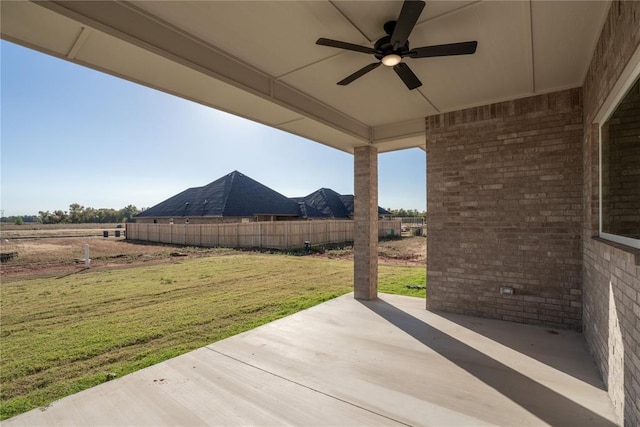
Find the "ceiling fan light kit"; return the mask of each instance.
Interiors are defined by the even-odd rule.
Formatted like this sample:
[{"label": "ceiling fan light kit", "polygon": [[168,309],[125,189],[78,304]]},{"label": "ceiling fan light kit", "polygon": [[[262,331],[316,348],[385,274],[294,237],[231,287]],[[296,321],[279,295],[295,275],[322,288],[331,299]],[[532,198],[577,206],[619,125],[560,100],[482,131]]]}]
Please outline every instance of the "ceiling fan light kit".
[{"label": "ceiling fan light kit", "polygon": [[370,64],[353,73],[337,83],[339,85],[347,85],[381,65],[391,66],[410,91],[423,84],[406,63],[402,62],[402,58],[422,58],[444,56],[466,55],[475,53],[477,46],[477,41],[472,41],[421,47],[410,49],[408,38],[415,25],[425,5],[425,1],[413,0],[405,0],[397,21],[389,21],[384,24],[384,29],[387,35],[376,41],[373,48],[325,38],[319,38],[315,44],[374,55],[378,61]]},{"label": "ceiling fan light kit", "polygon": [[400,63],[402,59],[399,55],[395,54],[391,54],[384,56],[381,60],[382,64],[386,66],[392,67]]}]

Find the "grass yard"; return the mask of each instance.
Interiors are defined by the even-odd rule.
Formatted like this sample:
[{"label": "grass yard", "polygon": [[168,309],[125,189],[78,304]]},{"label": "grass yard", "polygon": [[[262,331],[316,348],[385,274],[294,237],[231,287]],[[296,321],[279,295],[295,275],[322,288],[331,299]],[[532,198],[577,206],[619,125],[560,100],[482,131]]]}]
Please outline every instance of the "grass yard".
[{"label": "grass yard", "polygon": [[[347,260],[312,257],[238,253],[233,255],[190,259],[180,262],[116,269],[88,270],[58,278],[15,279],[3,280],[0,298],[1,339],[0,358],[0,419],[5,419],[85,389],[309,307],[351,291],[353,279],[353,263]],[[381,265],[379,269],[379,291],[425,297],[425,290],[407,289],[406,285],[425,285],[425,267]]]}]

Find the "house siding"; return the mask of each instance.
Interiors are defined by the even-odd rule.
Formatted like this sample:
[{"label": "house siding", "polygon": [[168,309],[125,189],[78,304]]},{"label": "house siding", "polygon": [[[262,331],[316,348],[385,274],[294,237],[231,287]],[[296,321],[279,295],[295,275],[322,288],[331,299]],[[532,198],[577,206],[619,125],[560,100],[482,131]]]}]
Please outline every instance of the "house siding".
[{"label": "house siding", "polygon": [[[582,100],[580,88],[563,91],[432,116],[426,119],[428,206],[428,308],[518,322],[580,329],[582,320],[581,257],[582,184]],[[514,295],[500,295],[501,286],[513,287]]]},{"label": "house siding", "polygon": [[[243,218],[241,217],[189,217],[189,224],[213,224],[236,223],[242,222]],[[187,218],[185,217],[181,217],[175,216],[177,217],[135,217],[135,223],[148,224],[152,223],[165,224],[173,223],[176,224],[184,224]]]},{"label": "house siding", "polygon": [[585,124],[583,141],[584,197],[583,246],[583,315],[584,333],[591,351],[600,370],[615,408],[625,425],[634,426],[640,425],[640,279],[639,252],[597,238],[599,221],[598,194],[599,141],[596,117],[640,43],[640,2],[623,2],[613,2],[595,50],[583,87]]},{"label": "house siding", "polygon": [[167,224],[171,223],[178,224],[184,224],[188,218],[190,224],[224,224],[261,221],[294,221],[298,220],[305,221],[308,219],[288,216],[284,216],[270,215],[266,216],[260,215],[249,217],[228,216],[222,217],[203,216],[181,217],[178,216],[169,218],[170,217],[135,217],[135,223],[148,224],[154,223],[163,224]]}]

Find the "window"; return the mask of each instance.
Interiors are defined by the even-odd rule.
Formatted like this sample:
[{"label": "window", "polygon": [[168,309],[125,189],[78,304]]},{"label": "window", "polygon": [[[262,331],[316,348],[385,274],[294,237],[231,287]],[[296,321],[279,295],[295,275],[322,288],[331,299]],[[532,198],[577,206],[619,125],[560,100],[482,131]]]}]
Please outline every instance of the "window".
[{"label": "window", "polygon": [[600,237],[640,249],[640,75],[636,75],[620,100],[600,128]]}]

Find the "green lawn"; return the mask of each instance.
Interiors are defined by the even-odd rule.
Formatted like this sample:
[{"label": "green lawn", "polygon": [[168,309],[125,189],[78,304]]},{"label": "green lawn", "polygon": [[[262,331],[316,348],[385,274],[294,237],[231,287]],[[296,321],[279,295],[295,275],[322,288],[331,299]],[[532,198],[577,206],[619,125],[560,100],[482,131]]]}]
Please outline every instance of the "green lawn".
[{"label": "green lawn", "polygon": [[[42,279],[3,281],[0,305],[1,332],[0,363],[0,419],[4,419],[131,372],[312,306],[352,290],[353,264],[348,261],[309,257],[257,254],[236,254],[190,260],[179,263],[99,271],[90,270],[58,279]],[[426,291],[407,289],[406,285],[425,285],[425,267],[401,267],[379,266],[379,291],[424,297]]]}]

